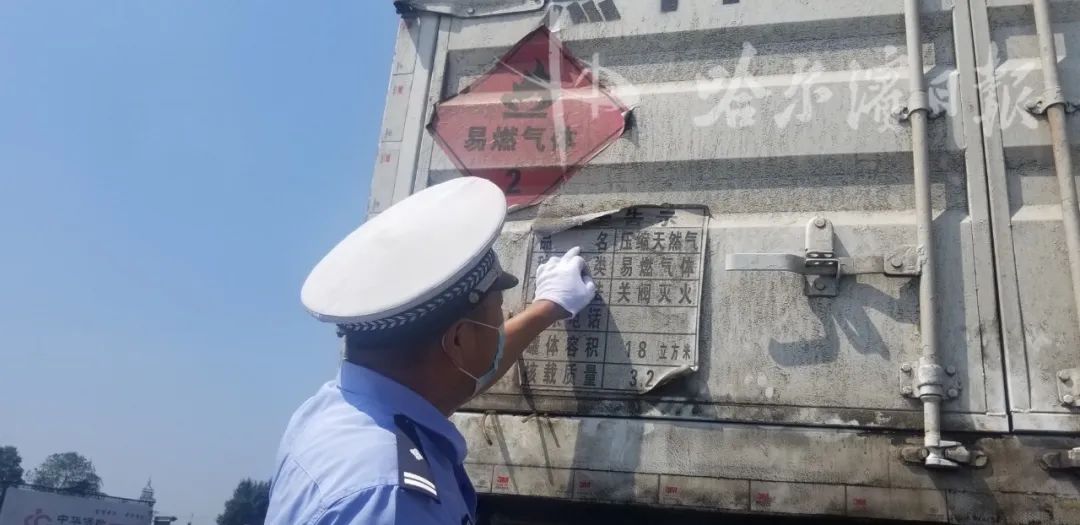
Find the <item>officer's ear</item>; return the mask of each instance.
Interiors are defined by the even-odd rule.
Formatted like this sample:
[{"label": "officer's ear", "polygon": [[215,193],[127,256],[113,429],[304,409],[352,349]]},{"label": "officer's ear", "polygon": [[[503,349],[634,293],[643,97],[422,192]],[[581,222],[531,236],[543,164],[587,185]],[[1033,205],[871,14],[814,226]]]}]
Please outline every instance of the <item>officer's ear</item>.
[{"label": "officer's ear", "polygon": [[443,333],[442,344],[445,351],[458,366],[463,366],[466,360],[468,353],[468,349],[475,347],[477,342],[475,324],[465,319],[460,319],[453,324]]}]

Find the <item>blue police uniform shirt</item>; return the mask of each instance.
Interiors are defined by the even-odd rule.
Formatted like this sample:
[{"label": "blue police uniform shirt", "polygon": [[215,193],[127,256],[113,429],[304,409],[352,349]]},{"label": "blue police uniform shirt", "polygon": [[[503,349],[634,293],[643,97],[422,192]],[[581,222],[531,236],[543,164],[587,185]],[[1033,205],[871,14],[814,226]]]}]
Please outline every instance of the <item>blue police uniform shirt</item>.
[{"label": "blue police uniform shirt", "polygon": [[337,381],[328,382],[295,412],[282,439],[278,455],[277,470],[272,482],[266,524],[442,524],[463,525],[475,522],[476,494],[462,465],[467,451],[464,438],[452,423],[430,403],[412,390],[367,368],[343,361]]}]

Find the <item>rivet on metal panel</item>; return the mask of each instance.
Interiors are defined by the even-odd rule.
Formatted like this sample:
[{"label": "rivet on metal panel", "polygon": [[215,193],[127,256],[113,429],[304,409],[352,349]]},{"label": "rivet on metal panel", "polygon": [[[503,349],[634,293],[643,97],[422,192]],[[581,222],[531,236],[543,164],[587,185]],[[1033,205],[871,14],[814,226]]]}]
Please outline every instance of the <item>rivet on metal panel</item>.
[{"label": "rivet on metal panel", "polygon": [[466,10],[467,13],[471,15],[471,14],[475,14],[475,8],[471,7],[467,7]]},{"label": "rivet on metal panel", "polygon": [[886,256],[889,264],[882,269],[886,275],[901,276],[918,276],[921,272],[918,251],[914,246],[902,246],[897,249],[887,253]]},{"label": "rivet on metal panel", "polygon": [[824,228],[826,225],[826,221],[823,217],[818,217],[814,219],[814,225],[818,228]]},{"label": "rivet on metal panel", "polygon": [[839,280],[834,277],[823,275],[807,275],[805,279],[804,293],[809,297],[834,297],[838,295],[839,291]]},{"label": "rivet on metal panel", "polygon": [[1075,404],[1075,397],[1069,394],[1065,394],[1062,398],[1063,403],[1067,405],[1071,405]]},{"label": "rivet on metal panel", "polygon": [[1057,375],[1059,379],[1063,382],[1066,382],[1070,380],[1071,376],[1068,370],[1060,370]]},{"label": "rivet on metal panel", "polygon": [[955,366],[947,366],[946,369],[946,373],[950,376],[956,375],[957,371],[957,370]]},{"label": "rivet on metal panel", "polygon": [[912,396],[913,394],[913,388],[909,386],[904,386],[901,391],[903,396],[908,397]]},{"label": "rivet on metal panel", "polygon": [[951,398],[957,398],[959,395],[959,390],[955,388],[950,388],[947,392],[948,397]]},{"label": "rivet on metal panel", "polygon": [[911,364],[907,363],[903,363],[901,366],[901,370],[905,373],[911,373],[912,369],[912,368]]}]

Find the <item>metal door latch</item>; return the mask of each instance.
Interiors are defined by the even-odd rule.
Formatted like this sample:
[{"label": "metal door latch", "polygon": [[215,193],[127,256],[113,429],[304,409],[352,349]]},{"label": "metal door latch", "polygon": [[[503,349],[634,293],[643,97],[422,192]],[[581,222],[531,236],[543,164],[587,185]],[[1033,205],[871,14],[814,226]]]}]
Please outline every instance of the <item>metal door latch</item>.
[{"label": "metal door latch", "polygon": [[1044,454],[1041,459],[1042,466],[1048,470],[1063,470],[1080,472],[1080,447],[1067,450],[1063,450]]},{"label": "metal door latch", "polygon": [[962,443],[942,440],[940,443],[942,455],[935,460],[928,460],[931,455],[930,450],[925,447],[913,446],[903,447],[900,452],[901,459],[907,463],[922,465],[930,468],[941,469],[954,469],[964,466],[979,468],[985,467],[989,461],[989,457],[982,451],[975,449],[967,449]]},{"label": "metal door latch", "polygon": [[1080,368],[1063,369],[1057,373],[1057,387],[1060,402],[1066,407],[1080,409]]},{"label": "metal door latch", "polygon": [[834,230],[831,221],[819,216],[807,222],[804,255],[782,253],[751,253],[729,254],[726,258],[725,271],[776,271],[796,273],[806,276],[804,292],[808,296],[834,297],[838,295],[839,279],[844,276],[862,274],[883,274],[893,276],[918,276],[921,272],[916,249],[911,246],[904,246],[884,256],[837,257],[834,250]]}]

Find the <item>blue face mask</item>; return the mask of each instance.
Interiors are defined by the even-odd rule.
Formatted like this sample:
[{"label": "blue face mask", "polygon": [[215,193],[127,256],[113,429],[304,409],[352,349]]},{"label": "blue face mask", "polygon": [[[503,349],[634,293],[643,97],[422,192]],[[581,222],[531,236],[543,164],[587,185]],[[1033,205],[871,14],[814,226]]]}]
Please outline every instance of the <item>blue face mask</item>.
[{"label": "blue face mask", "polygon": [[475,385],[473,396],[477,395],[493,383],[496,379],[504,352],[505,340],[505,331],[503,326],[494,326],[468,319],[466,321],[494,330],[498,333],[496,352],[490,367],[479,377],[475,376],[471,373],[455,363],[455,366],[463,373],[475,381]]}]

